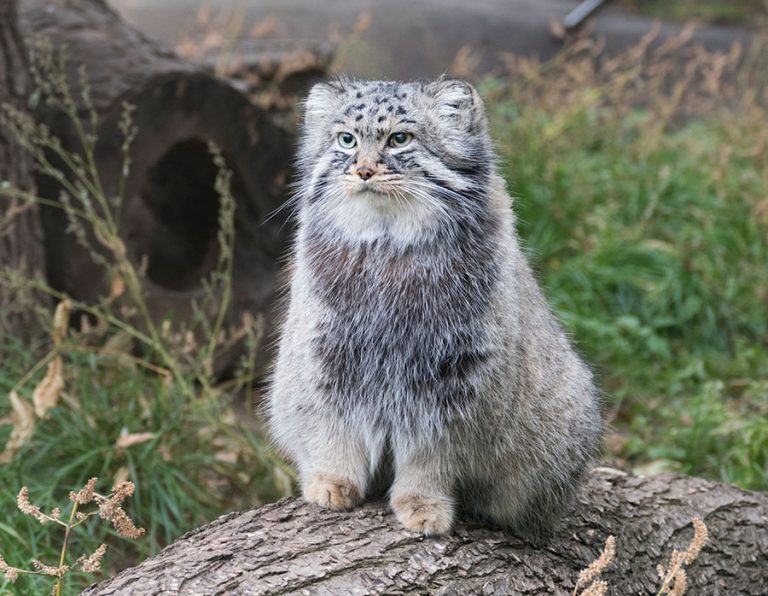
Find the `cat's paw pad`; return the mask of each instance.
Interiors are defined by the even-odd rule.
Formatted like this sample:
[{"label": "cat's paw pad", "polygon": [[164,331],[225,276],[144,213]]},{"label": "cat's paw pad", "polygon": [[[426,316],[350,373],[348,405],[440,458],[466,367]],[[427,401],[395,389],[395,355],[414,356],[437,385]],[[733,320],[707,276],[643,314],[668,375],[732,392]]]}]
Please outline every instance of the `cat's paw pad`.
[{"label": "cat's paw pad", "polygon": [[304,488],[304,498],[308,501],[333,510],[350,510],[362,501],[362,496],[359,490],[350,482],[340,477],[319,474],[312,477]]},{"label": "cat's paw pad", "polygon": [[401,495],[393,498],[391,502],[392,508],[400,522],[408,529],[428,535],[438,535],[448,533],[452,527],[454,515],[454,508],[453,503],[448,497],[429,497],[418,495]]}]

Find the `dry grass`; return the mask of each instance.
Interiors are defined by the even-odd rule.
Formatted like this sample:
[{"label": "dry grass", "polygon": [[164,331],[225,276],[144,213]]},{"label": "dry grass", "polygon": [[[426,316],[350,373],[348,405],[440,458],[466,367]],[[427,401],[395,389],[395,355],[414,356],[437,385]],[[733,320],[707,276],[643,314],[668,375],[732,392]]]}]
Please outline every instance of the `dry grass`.
[{"label": "dry grass", "polygon": [[[124,501],[134,494],[134,485],[130,482],[123,482],[116,484],[107,496],[95,492],[97,477],[89,480],[81,490],[69,493],[70,506],[67,521],[63,521],[61,508],[53,508],[49,514],[44,513],[40,507],[30,502],[28,487],[22,487],[17,496],[17,506],[22,513],[33,518],[43,525],[50,523],[65,528],[57,566],[48,565],[35,558],[31,562],[33,569],[26,569],[10,566],[0,553],[0,571],[10,583],[15,583],[20,575],[50,576],[56,578],[52,591],[53,596],[61,596],[64,577],[73,569],[67,562],[67,555],[73,530],[91,518],[97,516],[111,523],[119,535],[128,539],[138,539],[144,535],[145,530],[136,527],[123,508]],[[74,563],[86,573],[91,574],[98,573],[101,568],[101,561],[106,552],[107,546],[102,543],[89,555],[81,555]],[[87,511],[82,509],[89,504],[95,504],[97,508]]]},{"label": "dry grass", "polygon": [[673,550],[668,565],[659,565],[656,570],[662,582],[662,586],[657,593],[657,596],[668,594],[672,596],[680,596],[685,592],[687,585],[687,578],[685,566],[690,565],[694,562],[709,539],[707,527],[701,519],[693,517],[694,536],[690,543],[685,551]]},{"label": "dry grass", "polygon": [[[605,120],[636,117],[639,109],[645,119],[643,144],[658,143],[663,134],[695,117],[735,117],[752,122],[765,118],[768,93],[764,68],[767,54],[766,42],[759,38],[747,49],[736,41],[727,53],[706,51],[700,44],[690,43],[697,25],[687,24],[678,35],[665,39],[660,38],[661,26],[657,23],[628,51],[609,57],[603,55],[603,41],[587,37],[576,40],[550,61],[543,63],[537,59],[504,53],[500,57],[505,65],[505,83],[493,92],[512,95],[519,104],[535,106],[549,113],[557,113],[564,123],[574,114],[595,109]],[[556,122],[548,130],[550,137],[557,137],[560,130]]]},{"label": "dry grass", "polygon": [[[685,551],[673,550],[668,565],[658,565],[657,572],[662,583],[656,596],[681,596],[685,593],[687,586],[687,577],[685,567],[692,564],[697,558],[708,541],[708,531],[706,526],[700,518],[695,517],[692,521],[694,536]],[[605,546],[599,557],[580,573],[571,596],[604,596],[608,593],[609,585],[607,581],[599,579],[600,575],[612,564],[616,556],[615,537],[609,536],[606,541]]]},{"label": "dry grass", "polygon": [[579,574],[576,585],[571,596],[604,596],[608,587],[607,582],[597,579],[610,565],[613,561],[615,557],[615,536],[609,536],[606,541],[605,546],[600,556]]}]

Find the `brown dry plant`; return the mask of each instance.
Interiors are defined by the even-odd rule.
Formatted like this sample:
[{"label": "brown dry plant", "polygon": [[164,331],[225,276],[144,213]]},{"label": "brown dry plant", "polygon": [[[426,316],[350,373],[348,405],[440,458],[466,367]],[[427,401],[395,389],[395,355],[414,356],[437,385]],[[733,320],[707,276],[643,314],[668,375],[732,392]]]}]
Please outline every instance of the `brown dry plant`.
[{"label": "brown dry plant", "polygon": [[[54,314],[51,334],[53,347],[26,375],[19,380],[9,393],[9,400],[13,411],[9,419],[0,422],[9,422],[12,426],[11,433],[2,452],[0,452],[0,463],[7,463],[12,460],[21,447],[35,434],[36,420],[47,417],[49,410],[57,405],[64,386],[63,362],[60,352],[66,336],[71,305],[67,299],[58,304]],[[42,379],[35,387],[32,393],[31,404],[18,393],[24,384],[39,370],[47,364],[47,371]]]},{"label": "brown dry plant", "polygon": [[35,421],[34,409],[27,401],[21,398],[15,389],[9,392],[9,400],[11,407],[11,415],[2,421],[12,424],[11,432],[3,450],[0,454],[0,464],[5,464],[12,460],[21,447],[34,435],[36,426]]},{"label": "brown dry plant", "polygon": [[[661,586],[656,596],[681,596],[685,593],[687,586],[687,576],[684,566],[692,564],[708,541],[708,530],[701,518],[693,517],[692,522],[694,529],[694,536],[685,551],[673,550],[668,565],[657,565],[657,572],[662,582]],[[586,568],[580,572],[575,586],[572,592],[572,596],[605,596],[608,591],[608,583],[598,578],[610,565],[614,560],[616,555],[615,540],[614,536],[609,536],[599,557]]]},{"label": "brown dry plant", "polygon": [[610,565],[613,561],[615,557],[615,536],[609,536],[606,540],[604,548],[599,557],[580,573],[571,596],[604,596],[608,586],[606,582],[597,579]]},{"label": "brown dry plant", "polygon": [[[64,528],[64,535],[57,565],[49,565],[38,560],[31,560],[32,569],[26,569],[10,566],[0,554],[0,571],[11,584],[21,575],[39,575],[55,577],[56,581],[52,590],[53,596],[61,596],[63,578],[73,567],[66,563],[68,550],[73,530],[95,515],[110,522],[119,535],[129,539],[137,539],[144,535],[145,530],[137,527],[123,509],[123,502],[134,493],[134,485],[130,482],[122,482],[115,485],[109,494],[103,496],[95,491],[97,477],[89,479],[82,489],[69,492],[70,508],[68,518],[66,522],[61,519],[61,508],[53,508],[50,514],[45,514],[40,507],[30,502],[28,487],[22,487],[17,496],[17,506],[21,512],[34,518],[42,524],[54,523]],[[101,544],[92,554],[79,556],[74,563],[86,573],[99,573],[100,563],[106,551],[106,544]],[[88,505],[96,505],[95,509],[88,511],[78,510]]]},{"label": "brown dry plant", "polygon": [[[498,56],[503,65],[497,88],[488,91],[491,100],[496,96],[512,97],[518,106],[533,107],[558,116],[548,132],[546,141],[556,142],[564,126],[578,113],[588,110],[606,121],[635,117],[644,118],[642,142],[651,145],[663,142],[663,134],[696,116],[726,113],[746,126],[765,116],[768,103],[768,83],[763,74],[768,45],[764,37],[756,36],[749,48],[737,41],[726,51],[709,51],[692,40],[696,25],[688,24],[676,35],[663,39],[661,25],[656,22],[637,44],[620,53],[609,55],[605,53],[605,40],[584,34],[569,40],[562,51],[548,61],[501,51]],[[738,147],[739,131],[734,129],[732,138],[726,139],[725,150],[731,145]],[[752,148],[764,153],[765,146]]]},{"label": "brown dry plant", "polygon": [[694,516],[692,523],[694,530],[694,536],[685,551],[673,550],[667,566],[661,564],[656,567],[662,584],[656,596],[666,595],[679,596],[685,592],[687,585],[687,578],[685,566],[692,564],[708,541],[708,529],[700,518]]}]

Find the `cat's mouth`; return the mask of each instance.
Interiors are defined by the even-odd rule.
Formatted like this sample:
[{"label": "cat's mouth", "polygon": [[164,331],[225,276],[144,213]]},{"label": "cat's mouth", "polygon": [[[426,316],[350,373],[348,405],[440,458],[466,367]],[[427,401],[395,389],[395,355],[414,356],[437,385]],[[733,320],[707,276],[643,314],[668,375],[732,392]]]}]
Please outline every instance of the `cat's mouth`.
[{"label": "cat's mouth", "polygon": [[361,180],[359,177],[346,177],[343,181],[345,189],[350,195],[374,195],[378,197],[389,197],[393,198],[402,193],[400,177],[379,176],[375,176],[367,180]]},{"label": "cat's mouth", "polygon": [[388,196],[393,193],[386,190],[375,184],[365,183],[359,186],[356,190],[356,194],[370,194],[380,196]]}]

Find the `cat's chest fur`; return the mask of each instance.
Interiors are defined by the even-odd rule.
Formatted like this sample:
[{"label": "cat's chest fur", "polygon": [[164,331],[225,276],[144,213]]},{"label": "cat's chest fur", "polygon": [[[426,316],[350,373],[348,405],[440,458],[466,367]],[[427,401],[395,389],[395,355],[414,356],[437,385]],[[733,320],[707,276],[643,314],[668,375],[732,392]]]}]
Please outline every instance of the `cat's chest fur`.
[{"label": "cat's chest fur", "polygon": [[477,379],[492,356],[484,323],[496,283],[497,271],[490,256],[488,242],[466,241],[448,250],[427,245],[396,249],[387,243],[338,244],[318,236],[310,237],[307,247],[311,291],[322,304],[322,315],[314,331],[311,348],[321,364],[319,389],[325,393],[330,403],[345,411],[362,409],[384,424],[392,419],[416,421],[425,411],[439,412],[446,420],[472,404],[477,394]]}]

